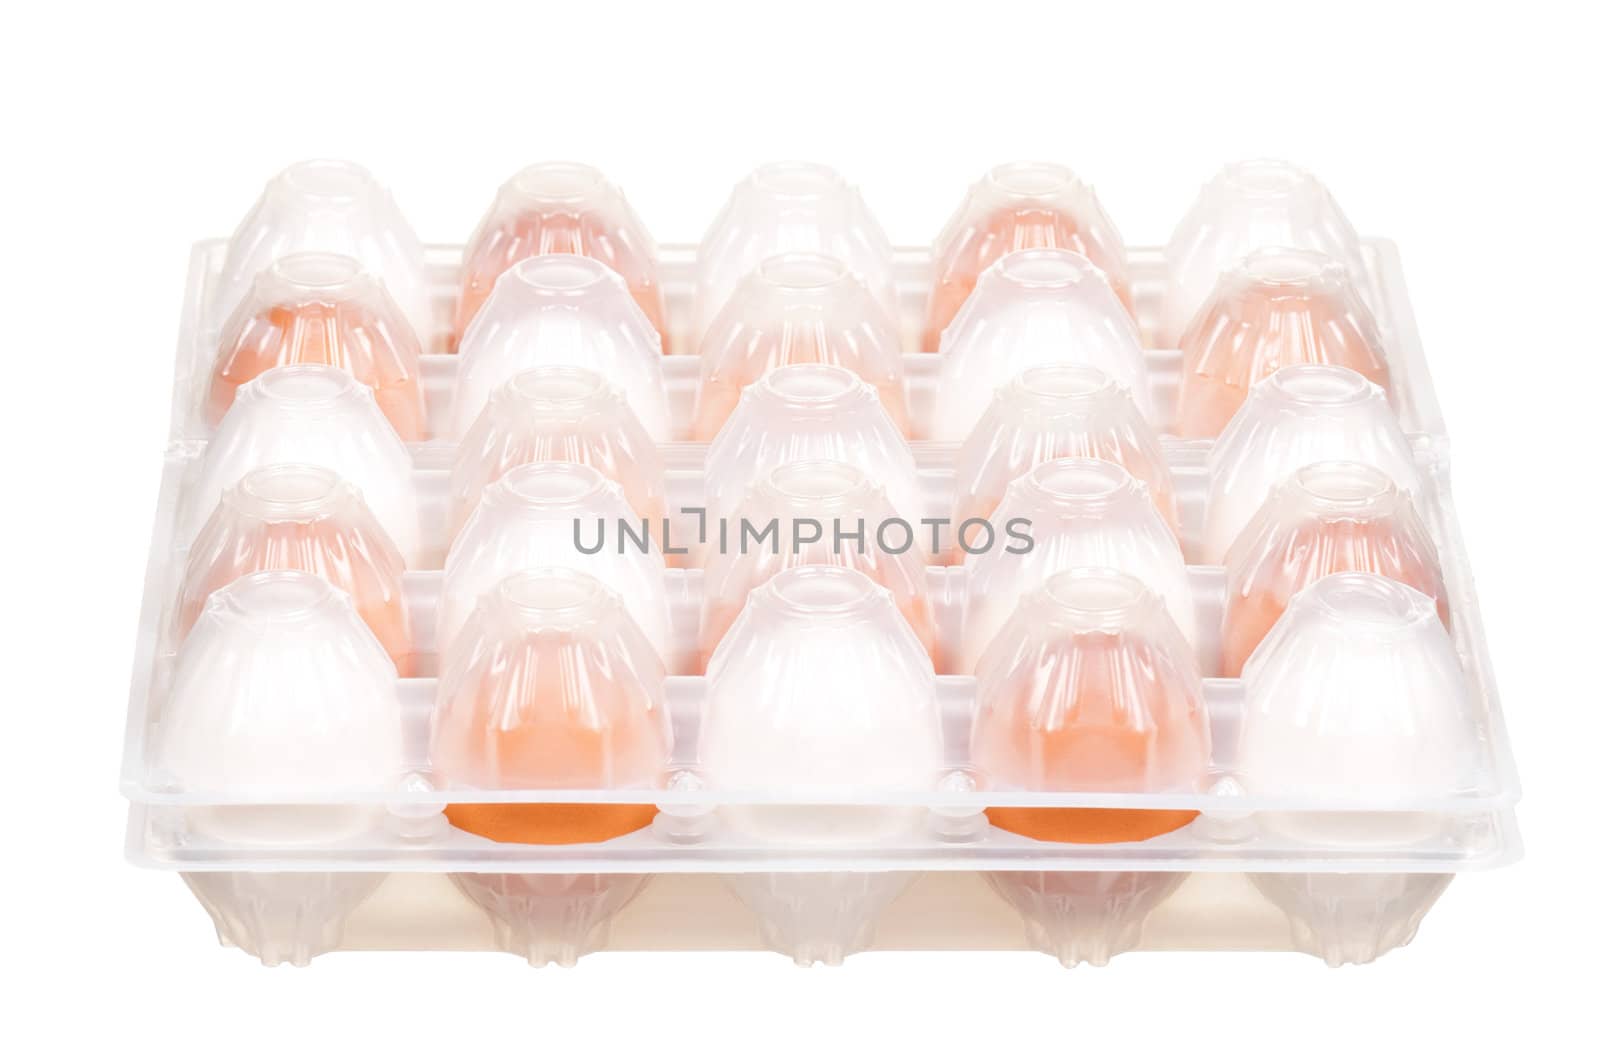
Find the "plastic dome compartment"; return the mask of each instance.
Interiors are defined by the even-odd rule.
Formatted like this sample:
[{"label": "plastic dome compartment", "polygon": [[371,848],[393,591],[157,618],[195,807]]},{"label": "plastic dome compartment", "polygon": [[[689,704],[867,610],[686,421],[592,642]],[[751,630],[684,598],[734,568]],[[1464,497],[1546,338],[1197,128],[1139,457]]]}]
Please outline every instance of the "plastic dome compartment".
[{"label": "plastic dome compartment", "polygon": [[556,161],[533,164],[519,171],[503,184],[463,250],[460,284],[454,315],[454,337],[461,338],[487,299],[499,277],[518,262],[537,256],[558,254],[585,256],[604,264],[622,278],[632,297],[665,344],[666,334],[657,246],[619,189],[598,170],[582,163]]},{"label": "plastic dome compartment", "polygon": [[1082,255],[1066,250],[1043,249],[1013,253],[999,260],[978,278],[974,291],[943,335],[930,439],[965,441],[1000,389],[1029,367],[1063,364],[1097,368],[1128,389],[1146,419],[1154,415],[1149,373],[1136,326],[1103,273]]},{"label": "plastic dome compartment", "polygon": [[720,526],[714,523],[729,516],[761,477],[779,466],[810,459],[839,461],[864,471],[869,481],[882,488],[894,513],[913,522],[924,510],[922,489],[913,452],[882,405],[875,390],[846,368],[814,364],[777,367],[745,390],[738,406],[706,451],[704,469],[709,540],[690,553],[698,560],[705,557],[713,542],[720,548]]},{"label": "plastic dome compartment", "polygon": [[[980,660],[970,748],[973,764],[986,789],[1010,791],[1092,791],[1122,793],[1201,792],[1206,788],[1212,742],[1195,654],[1158,597],[1135,578],[1110,568],[1074,568],[1057,573],[1023,601]],[[1184,880],[1180,872],[990,871],[984,877],[1023,918],[1030,945],[1071,966],[1084,960],[1099,966],[1137,943],[1145,917]],[[1186,827],[1198,813],[1184,809],[1036,808],[1007,806],[987,809],[992,826],[1048,843],[1134,843]]]},{"label": "plastic dome compartment", "polygon": [[1198,561],[1218,565],[1275,488],[1301,467],[1319,461],[1347,461],[1368,465],[1387,475],[1399,489],[1416,497],[1422,484],[1412,446],[1381,389],[1352,369],[1330,366],[1291,366],[1278,371],[1252,387],[1248,398],[1210,451],[1208,462],[1210,478]]},{"label": "plastic dome compartment", "polygon": [[1221,276],[1216,290],[1179,339],[1183,362],[1178,401],[1177,433],[1185,437],[1215,437],[1243,404],[1251,385],[1287,365],[1339,365],[1355,370],[1388,392],[1391,382],[1387,355],[1373,315],[1357,295],[1344,265],[1322,253],[1275,248],[1254,252]]},{"label": "plastic dome compartment", "polygon": [[[383,824],[383,805],[339,800],[340,795],[382,792],[397,786],[405,769],[402,722],[394,665],[345,594],[315,575],[297,570],[249,573],[212,595],[177,654],[174,673],[161,708],[148,769],[163,788],[198,795],[209,803],[184,809],[185,831],[221,843],[249,844],[290,852],[307,846],[330,845],[371,834]],[[220,938],[270,963],[305,964],[314,955],[339,947],[344,919],[383,881],[383,874],[191,873],[184,878],[212,916]]]},{"label": "plastic dome compartment", "polygon": [[[1287,610],[1246,663],[1242,675],[1245,697],[1239,723],[1237,772],[1246,790],[1284,800],[1335,804],[1332,811],[1262,813],[1263,827],[1283,836],[1315,840],[1414,841],[1436,833],[1444,817],[1424,809],[1446,798],[1478,789],[1485,767],[1481,760],[1481,726],[1476,699],[1432,596],[1384,576],[1367,572],[1337,572],[1322,578],[1292,599]],[[1356,793],[1366,806],[1381,804],[1392,811],[1359,815],[1338,810],[1335,803]]]},{"label": "plastic dome compartment", "polygon": [[925,350],[944,350],[942,335],[959,313],[981,276],[992,264],[1009,254],[1037,248],[1073,251],[1091,261],[1105,276],[1122,305],[1132,311],[1126,251],[1121,238],[1092,189],[1067,167],[1047,162],[1013,162],[994,167],[970,188],[966,197],[933,244],[933,277],[923,337]]},{"label": "plastic dome compartment", "polygon": [[1166,346],[1174,346],[1214,291],[1221,276],[1254,251],[1272,247],[1321,252],[1344,266],[1362,302],[1376,311],[1375,290],[1365,262],[1359,237],[1327,189],[1310,173],[1287,162],[1262,159],[1229,164],[1207,183],[1173,232],[1165,248],[1166,283],[1156,340]]},{"label": "plastic dome compartment", "polygon": [[1302,468],[1279,484],[1227,553],[1225,564],[1226,593],[1221,636],[1221,675],[1238,676],[1246,660],[1282,615],[1295,595],[1323,577],[1339,571],[1375,572],[1417,588],[1434,599],[1441,619],[1448,623],[1449,610],[1439,552],[1409,497],[1378,469],[1352,462],[1318,462]]},{"label": "plastic dome compartment", "polygon": [[751,592],[779,572],[804,565],[833,564],[859,570],[890,591],[899,610],[936,663],[939,659],[924,556],[910,524],[897,518],[881,488],[871,482],[859,468],[839,461],[811,460],[780,465],[758,480],[730,517],[730,548],[709,553],[705,568],[699,632],[700,655],[704,667],[743,608]]},{"label": "plastic dome compartment", "polygon": [[559,462],[539,462],[516,466],[489,487],[450,548],[441,577],[437,621],[437,647],[446,656],[484,595],[517,572],[558,566],[589,574],[621,597],[636,624],[663,659],[671,652],[666,570],[662,555],[649,539],[618,485],[590,466]]},{"label": "plastic dome compartment", "polygon": [[[1212,742],[1195,651],[1160,598],[1132,575],[1111,568],[1075,567],[1055,572],[1038,591],[1026,595],[977,663],[977,704],[970,738],[973,764],[991,790],[1133,793],[1204,792]],[[1134,842],[1182,828],[1196,817],[1195,810],[992,807],[986,814],[996,827],[1047,842]]]},{"label": "plastic dome compartment", "polygon": [[176,537],[181,544],[192,543],[227,491],[253,470],[271,465],[304,464],[329,469],[358,490],[409,566],[419,564],[424,550],[411,453],[377,405],[371,391],[342,369],[318,365],[299,365],[270,369],[242,387],[205,450],[193,479],[186,487],[177,518]]},{"label": "plastic dome compartment", "polygon": [[[615,797],[615,790],[659,788],[671,753],[672,739],[662,660],[616,595],[592,577],[568,569],[546,568],[512,574],[484,596],[444,660],[432,726],[431,765],[436,781],[448,789],[593,791]],[[602,946],[608,921],[636,895],[648,878],[638,874],[461,874],[452,876],[458,887],[491,918],[499,948],[525,956],[532,964],[571,964],[583,953]],[[648,802],[473,803],[455,800],[444,811],[454,828],[501,843],[544,846],[601,843],[648,827],[657,809]]]},{"label": "plastic dome compartment", "polygon": [[278,259],[259,274],[249,294],[226,322],[213,366],[205,405],[208,422],[215,427],[232,404],[238,387],[271,368],[286,365],[317,364],[341,367],[373,391],[378,405],[403,439],[416,442],[426,436],[427,412],[420,372],[421,346],[413,327],[380,282],[350,256],[303,252]]},{"label": "plastic dome compartment", "polygon": [[[778,848],[871,846],[921,829],[928,811],[908,806],[830,803],[846,792],[931,791],[942,766],[942,733],[932,661],[888,591],[857,570],[835,566],[803,566],[782,571],[754,592],[708,665],[699,739],[699,771],[708,786],[724,791],[783,791],[784,805],[723,805],[718,812],[726,827],[753,845]],[[836,963],[868,942],[874,922],[915,876],[906,872],[820,871],[757,873],[731,876],[730,884],[755,914],[769,946],[802,962]]]},{"label": "plastic dome compartment", "polygon": [[229,239],[225,258],[209,290],[207,319],[211,329],[219,329],[247,299],[257,277],[277,259],[303,251],[346,255],[360,262],[366,272],[381,281],[424,344],[432,337],[422,243],[399,210],[389,192],[364,168],[352,162],[322,159],[292,164],[273,178]]},{"label": "plastic dome compartment", "polygon": [[[403,774],[400,707],[394,665],[347,595],[313,573],[289,570],[248,573],[212,595],[176,654],[175,671],[160,714],[151,766],[170,791],[208,794],[227,800],[192,817],[209,831],[240,837],[303,842],[354,835],[371,827],[375,810],[360,804],[317,807],[309,795],[383,791],[399,783]],[[304,795],[308,803],[284,803]]]},{"label": "plastic dome compartment", "polygon": [[296,570],[315,574],[349,595],[359,614],[404,677],[414,673],[416,648],[404,587],[405,560],[355,488],[324,467],[305,465],[267,465],[253,470],[224,492],[221,501],[187,554],[176,610],[176,635],[181,640],[194,625],[211,594],[242,576],[257,571]]},{"label": "plastic dome compartment", "polygon": [[991,404],[956,454],[954,524],[990,517],[1011,483],[1045,461],[1071,457],[1094,458],[1118,464],[1144,485],[1161,515],[1176,534],[1179,528],[1173,479],[1157,433],[1145,419],[1127,390],[1097,368],[1066,365],[1047,365],[1027,369],[997,391]]},{"label": "plastic dome compartment", "polygon": [[737,185],[701,240],[696,261],[690,341],[691,350],[697,350],[715,320],[739,286],[768,257],[788,252],[807,252],[828,255],[840,261],[859,279],[888,314],[896,313],[892,245],[856,188],[830,167],[814,163],[792,161],[766,164],[755,169]]},{"label": "plastic dome compartment", "polygon": [[700,346],[700,383],[696,398],[693,434],[697,439],[712,439],[734,410],[744,389],[776,366],[817,363],[846,367],[877,389],[881,403],[904,435],[910,432],[906,383],[897,323],[840,258],[808,252],[791,252],[766,258],[740,283],[710,325]]},{"label": "plastic dome compartment", "polygon": [[[981,657],[1014,614],[1025,595],[1042,587],[1054,574],[1070,568],[1112,568],[1141,580],[1164,604],[1189,646],[1196,645],[1196,611],[1180,545],[1143,487],[1118,465],[1095,459],[1068,458],[1045,462],[1011,484],[988,524],[996,530],[997,542],[987,551],[968,555],[963,563],[968,571],[966,609],[955,670],[973,674]],[[1025,527],[1025,542],[1016,529]]]},{"label": "plastic dome compartment", "polygon": [[[1247,789],[1308,806],[1331,805],[1328,811],[1284,811],[1259,815],[1263,829],[1276,837],[1307,843],[1391,847],[1418,843],[1451,828],[1449,816],[1427,810],[1427,805],[1477,789],[1484,773],[1478,704],[1432,597],[1386,577],[1363,571],[1328,575],[1297,596],[1244,668],[1245,701],[1239,724],[1238,774]],[[1253,874],[1258,889],[1288,916],[1296,946],[1333,964],[1369,961],[1411,939],[1421,919],[1449,882],[1448,874],[1317,874]],[[1337,806],[1352,793],[1384,811],[1343,811]]]},{"label": "plastic dome compartment", "polygon": [[591,466],[621,487],[633,512],[647,521],[656,537],[666,516],[665,470],[660,451],[619,391],[595,370],[565,366],[543,366],[520,373],[498,387],[457,448],[449,485],[451,537],[465,524],[486,488],[515,466],[542,461],[561,461]]},{"label": "plastic dome compartment", "polygon": [[659,334],[631,296],[623,279],[599,260],[575,255],[545,255],[522,260],[505,271],[460,340],[452,436],[460,439],[479,416],[495,390],[520,372],[540,366],[569,366],[595,370],[620,391],[651,437],[662,442],[669,436],[669,413]]}]

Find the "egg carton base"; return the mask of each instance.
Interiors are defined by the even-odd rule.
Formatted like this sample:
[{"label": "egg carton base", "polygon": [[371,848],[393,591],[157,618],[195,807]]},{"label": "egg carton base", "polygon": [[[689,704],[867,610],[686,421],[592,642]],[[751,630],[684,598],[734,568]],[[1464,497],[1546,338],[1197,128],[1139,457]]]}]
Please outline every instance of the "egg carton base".
[{"label": "egg carton base", "polygon": [[[571,905],[536,928],[526,906],[510,917],[450,875],[438,873],[270,875],[201,872],[184,876],[215,922],[220,940],[267,963],[303,965],[320,954],[338,951],[500,951],[539,965],[569,966],[590,952],[771,951],[804,964],[836,964],[856,952],[930,950],[1036,951],[1069,966],[1101,965],[1128,951],[1294,951],[1317,957],[1332,965],[1368,962],[1408,942],[1452,877],[1440,874],[1277,875],[1218,873],[1116,876],[1040,897],[1065,880],[1033,877],[1007,886],[978,873],[940,872],[895,877],[880,905],[863,904],[884,877],[845,872],[822,881],[805,874],[788,893],[769,875],[663,874],[621,884],[620,905]],[[781,903],[762,906],[763,890]]]}]

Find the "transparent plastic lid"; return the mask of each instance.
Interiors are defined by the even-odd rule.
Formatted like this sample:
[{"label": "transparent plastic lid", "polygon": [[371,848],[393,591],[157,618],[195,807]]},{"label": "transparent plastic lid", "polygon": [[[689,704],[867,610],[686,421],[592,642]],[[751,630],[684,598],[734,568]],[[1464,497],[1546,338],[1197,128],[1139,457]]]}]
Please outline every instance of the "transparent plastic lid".
[{"label": "transparent plastic lid", "polygon": [[1098,267],[1124,306],[1132,308],[1126,253],[1120,235],[1102,209],[1092,189],[1067,167],[1048,162],[1018,161],[994,167],[969,189],[967,196],[936,239],[933,247],[934,279],[929,297],[923,349],[943,350],[942,335],[963,306],[979,278],[993,263],[1009,254],[1037,248],[1074,251]]},{"label": "transparent plastic lid", "polygon": [[259,274],[248,296],[240,303],[222,330],[205,404],[207,420],[215,426],[231,406],[238,388],[272,367],[315,363],[343,368],[372,390],[379,406],[402,439],[417,441],[426,436],[427,410],[420,369],[421,345],[413,328],[379,280],[364,271],[360,263],[350,256],[308,252],[277,259]]},{"label": "transparent plastic lid", "polygon": [[1166,286],[1156,338],[1164,346],[1174,346],[1216,288],[1220,277],[1252,252],[1268,247],[1321,252],[1343,265],[1365,304],[1374,306],[1373,292],[1358,236],[1326,188],[1310,173],[1289,163],[1275,160],[1250,160],[1226,165],[1206,186],[1174,230],[1166,246]]},{"label": "transparent plastic lid", "polygon": [[702,774],[712,785],[731,788],[780,786],[797,806],[782,808],[731,806],[723,810],[738,832],[759,839],[815,844],[893,835],[915,823],[922,813],[913,808],[806,807],[806,800],[859,786],[931,789],[941,764],[941,728],[931,659],[887,591],[858,570],[837,566],[799,566],[779,573],[755,591],[709,662],[699,748]]},{"label": "transparent plastic lid", "polygon": [[490,295],[461,338],[453,433],[463,436],[481,412],[496,388],[524,370],[549,365],[587,368],[598,372],[622,392],[636,416],[655,440],[668,438],[669,419],[659,334],[631,296],[622,277],[597,260],[575,255],[545,255],[521,260],[501,274]]},{"label": "transparent plastic lid", "polygon": [[666,336],[657,250],[653,240],[622,194],[598,169],[581,163],[555,161],[532,164],[512,176],[499,190],[463,251],[459,291],[453,319],[454,336],[462,337],[492,291],[497,279],[515,263],[537,256],[560,254],[590,257],[606,265],[622,278],[633,298],[660,337]]},{"label": "transparent plastic lid", "polygon": [[[1148,791],[1201,791],[1207,787],[1212,741],[1195,654],[1160,599],[1135,578],[1112,568],[1070,568],[1049,577],[1040,589],[1025,596],[977,665],[977,703],[971,737],[973,763],[983,778],[998,789]],[[1008,807],[988,810],[989,821],[999,828],[1050,842],[1137,842],[1182,827],[1199,815],[1194,810],[1038,809]]]},{"label": "transparent plastic lid", "polygon": [[372,391],[342,369],[321,365],[295,365],[268,370],[241,387],[209,443],[192,481],[186,487],[178,522],[178,538],[191,543],[222,498],[223,493],[255,469],[276,464],[306,464],[327,468],[358,489],[385,531],[409,563],[418,563],[422,554],[421,526],[410,451],[378,406]]},{"label": "transparent plastic lid", "polygon": [[[1250,657],[1243,670],[1245,701],[1240,721],[1239,772],[1245,787],[1311,798],[1358,786],[1374,800],[1388,800],[1401,809],[1422,793],[1467,792],[1481,779],[1479,725],[1460,660],[1430,595],[1370,572],[1341,572],[1324,577],[1291,600],[1285,615]],[[1393,816],[1380,832],[1349,817],[1306,814],[1278,817],[1277,828],[1291,835],[1316,838],[1413,832],[1422,838],[1439,828],[1434,817]]]},{"label": "transparent plastic lid", "polygon": [[249,573],[212,594],[180,648],[153,752],[155,769],[175,788],[276,796],[286,789],[369,791],[397,786],[403,770],[402,721],[393,662],[361,618],[349,596],[313,573],[286,570]]},{"label": "transparent plastic lid", "polygon": [[415,645],[403,585],[405,560],[357,490],[328,469],[310,465],[280,464],[255,468],[222,494],[221,501],[189,549],[179,591],[175,634],[180,640],[195,623],[212,594],[250,572],[296,570],[317,575],[348,594],[361,617],[386,650],[403,676],[415,670]]},{"label": "transparent plastic lid", "polygon": [[496,389],[456,450],[449,487],[452,532],[458,531],[476,506],[485,488],[516,466],[540,461],[561,461],[591,466],[621,487],[634,513],[657,527],[666,514],[664,466],[658,448],[619,391],[594,369],[552,365],[521,372]]},{"label": "transparent plastic lid", "polygon": [[[663,778],[672,744],[662,659],[617,596],[594,578],[571,569],[540,568],[513,573],[482,596],[452,648],[441,673],[431,735],[431,761],[434,772],[452,787],[582,789],[657,787]],[[654,805],[510,805],[454,803],[446,811],[453,826],[496,841],[542,844],[600,841],[646,827],[655,816]]]},{"label": "transparent plastic lid", "polygon": [[1435,544],[1410,499],[1382,471],[1359,463],[1332,461],[1307,464],[1279,484],[1227,553],[1225,562],[1227,591],[1221,638],[1221,669],[1224,676],[1237,676],[1247,658],[1281,616],[1295,595],[1323,577],[1338,571],[1364,571],[1383,575],[1415,587],[1435,599],[1442,620],[1449,620],[1441,562]]},{"label": "transparent plastic lid", "polygon": [[997,391],[1024,370],[1037,366],[1067,364],[1098,368],[1130,390],[1141,411],[1148,417],[1153,407],[1147,367],[1136,324],[1119,301],[1105,274],[1082,255],[1064,250],[1029,250],[1005,256],[984,272],[938,346],[941,357],[930,436],[939,440],[966,440]]},{"label": "transparent plastic lid", "polygon": [[1209,459],[1210,481],[1199,562],[1220,564],[1239,534],[1278,484],[1301,467],[1318,461],[1341,460],[1365,464],[1384,472],[1400,489],[1414,494],[1421,484],[1412,446],[1380,388],[1350,368],[1308,365],[1283,368],[1255,385],[1211,451]]},{"label": "transparent plastic lid", "polygon": [[259,275],[276,260],[300,252],[332,253],[354,258],[388,290],[418,336],[427,337],[431,326],[421,243],[387,191],[370,172],[353,162],[321,159],[292,164],[268,182],[259,199],[242,220],[228,243],[226,258],[211,287],[207,310],[210,329],[220,328],[248,296]]},{"label": "transparent plastic lid", "polygon": [[695,277],[690,341],[695,350],[740,283],[768,257],[787,252],[809,252],[828,255],[844,263],[887,311],[896,307],[892,246],[858,191],[833,169],[817,163],[793,161],[761,165],[736,186],[701,241]]},{"label": "transparent plastic lid", "polygon": [[1215,437],[1243,404],[1251,385],[1289,364],[1336,365],[1353,369],[1386,390],[1391,386],[1388,359],[1373,315],[1359,297],[1343,264],[1319,252],[1274,248],[1253,252],[1221,276],[1215,291],[1178,340],[1184,357],[1178,402],[1178,434],[1188,437]]},{"label": "transparent plastic lid", "polygon": [[1195,609],[1181,547],[1144,488],[1120,466],[1096,459],[1067,458],[1042,463],[1012,483],[989,522],[993,534],[987,550],[968,553],[963,566],[968,569],[967,612],[957,663],[960,672],[970,673],[1013,615],[1025,595],[1040,588],[1053,574],[1070,568],[1103,567],[1124,571],[1150,587],[1166,607],[1191,647],[1196,637]]},{"label": "transparent plastic lid", "polygon": [[446,662],[463,627],[484,594],[518,571],[555,565],[586,573],[617,594],[657,652],[665,655],[670,646],[665,564],[618,486],[588,465],[547,461],[516,466],[488,487],[449,550],[441,579],[437,642]]},{"label": "transparent plastic lid", "polygon": [[859,570],[887,589],[930,656],[937,653],[924,558],[912,526],[894,513],[883,490],[856,466],[833,460],[806,460],[780,465],[757,481],[733,513],[729,547],[711,552],[706,562],[699,634],[701,660],[706,662],[744,607],[750,592],[783,570],[803,565],[834,564]]},{"label": "transparent plastic lid", "polygon": [[1175,533],[1179,528],[1173,479],[1157,435],[1124,388],[1098,368],[1069,365],[1045,365],[1025,370],[996,392],[992,402],[957,453],[955,473],[956,501],[954,515],[955,523],[990,517],[1010,483],[1036,466],[1053,459],[1072,457],[1098,458],[1122,466],[1149,491],[1152,501]]},{"label": "transparent plastic lid", "polygon": [[700,380],[695,402],[694,437],[707,440],[713,438],[736,406],[743,388],[757,381],[767,370],[781,365],[817,363],[847,367],[878,390],[880,401],[903,434],[909,430],[905,375],[895,320],[840,258],[809,252],[790,252],[765,259],[738,286],[711,324],[700,346]]},{"label": "transparent plastic lid", "polygon": [[914,456],[874,389],[849,370],[834,366],[810,364],[774,368],[745,390],[739,404],[707,450],[705,460],[706,500],[709,514],[716,519],[729,515],[757,480],[775,467],[804,459],[828,459],[854,465],[885,492],[896,514],[921,514],[922,498]]}]

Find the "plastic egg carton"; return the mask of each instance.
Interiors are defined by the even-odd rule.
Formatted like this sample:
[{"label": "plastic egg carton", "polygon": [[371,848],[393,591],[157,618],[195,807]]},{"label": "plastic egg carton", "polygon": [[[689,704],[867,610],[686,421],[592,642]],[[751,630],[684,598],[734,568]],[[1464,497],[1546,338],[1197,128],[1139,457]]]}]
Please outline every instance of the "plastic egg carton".
[{"label": "plastic egg carton", "polygon": [[[1159,438],[1171,482],[1162,506],[1117,507],[1151,494],[1104,462],[1056,461],[1022,479],[1041,495],[1096,493],[1097,551],[1043,520],[1034,552],[899,572],[926,608],[915,617],[867,580],[801,568],[765,582],[724,638],[739,642],[706,677],[702,617],[731,573],[694,544],[667,564],[622,556],[579,561],[564,542],[489,503],[549,502],[544,518],[638,512],[637,497],[591,471],[527,466],[464,502],[456,469],[467,407],[456,344],[463,248],[420,247],[420,283],[388,286],[423,342],[420,401],[375,392],[383,417],[411,431],[338,469],[362,490],[276,465],[310,444],[341,454],[362,431],[337,410],[362,398],[330,373],[290,371],[246,392],[270,427],[267,443],[209,415],[223,306],[247,297],[236,276],[268,268],[272,254],[234,241],[197,244],[187,285],[167,448],[130,702],[123,790],[130,803],[128,857],[143,866],[181,872],[226,942],[276,964],[339,948],[493,948],[563,965],[594,949],[771,948],[805,962],[835,962],[862,948],[1036,948],[1073,965],[1133,948],[1302,949],[1333,963],[1368,960],[1407,940],[1455,873],[1498,867],[1519,855],[1516,778],[1449,487],[1448,448],[1392,244],[1362,240],[1356,274],[1387,354],[1389,423],[1347,427],[1337,455],[1375,465],[1407,491],[1438,558],[1449,633],[1426,595],[1383,580],[1328,578],[1295,599],[1248,681],[1230,677],[1222,623],[1229,587],[1216,542],[1230,542],[1288,467],[1274,436],[1300,389],[1356,388],[1335,374],[1306,372],[1275,407],[1266,387],[1250,393],[1259,430],[1247,441]],[[1037,632],[1096,609],[1124,616],[1205,711],[1184,756],[1201,768],[1196,788],[1143,779],[1090,789],[1008,786],[975,764],[974,742],[1006,742],[974,724],[985,698],[1024,699],[1040,664]],[[453,692],[504,678],[502,627],[535,614],[582,617],[588,683],[662,692],[650,721],[665,770],[610,787],[453,784],[445,759],[472,748],[434,720]],[[184,581],[217,534],[212,505],[268,464],[279,468],[273,489],[356,507],[390,536],[396,626],[307,577],[248,578],[206,598]],[[952,413],[940,396],[978,386],[926,351],[903,357],[907,435],[863,436],[852,456],[896,512],[942,518],[961,509],[961,444],[927,439]],[[682,543],[698,506],[728,513],[728,470],[773,463],[757,443],[696,442],[700,358],[675,352],[660,362],[661,511]],[[1321,698],[1359,713],[1375,694],[1411,716],[1381,745],[1337,754],[1373,758],[1370,782],[1317,786],[1316,722],[1297,712]],[[688,351],[707,326],[696,306],[697,248],[665,247],[660,254],[658,315],[668,351]],[[902,349],[925,347],[934,252],[899,248],[871,291],[893,289]],[[1145,338],[1170,336],[1164,251],[1132,248],[1115,283]],[[863,739],[864,761],[806,731],[804,716],[895,703],[912,689],[918,718]],[[760,428],[783,424],[785,393],[873,387],[812,368],[767,373],[734,414]],[[1127,393],[1162,430],[1179,423],[1180,352],[1149,345]],[[1119,817],[1144,837],[1045,839],[995,825],[1050,814]],[[546,809],[572,834],[559,844],[520,842],[505,816]],[[483,652],[441,676],[440,629]],[[976,665],[977,628],[1015,649],[1015,661]],[[619,598],[543,569],[571,561],[589,570]],[[803,786],[784,776],[795,758],[828,766]],[[1157,547],[1162,522],[1177,525],[1182,552]],[[916,539],[930,558],[952,560],[919,525]],[[1046,581],[1040,567],[1079,571],[1076,581]],[[1456,730],[1442,743],[1426,729],[1447,716]],[[752,724],[734,705],[761,705],[769,715]],[[266,492],[234,519],[260,518]],[[348,540],[332,547],[355,559],[366,547]],[[238,701],[219,724],[205,713]],[[276,638],[280,656],[251,656]]]}]

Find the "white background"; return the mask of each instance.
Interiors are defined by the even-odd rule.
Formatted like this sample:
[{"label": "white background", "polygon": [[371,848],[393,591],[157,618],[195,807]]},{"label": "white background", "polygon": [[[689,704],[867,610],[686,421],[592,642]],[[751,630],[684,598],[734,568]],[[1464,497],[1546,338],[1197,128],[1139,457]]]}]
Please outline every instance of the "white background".
[{"label": "white background", "polygon": [[[79,1048],[130,1058],[491,1058],[942,1058],[1514,1058],[1592,1035],[1597,732],[1593,432],[1597,418],[1596,28],[1575,8],[1272,3],[1015,7],[995,0],[903,9],[805,0],[729,7],[434,3],[415,13],[280,1],[247,5],[13,5],[0,18],[1,411],[5,462],[3,775],[8,809],[0,955],[13,983],[0,1033],[49,1056]],[[1298,954],[1127,954],[1103,969],[1062,970],[1038,954],[869,954],[836,969],[799,970],[774,954],[594,955],[571,971],[533,971],[501,954],[340,954],[276,971],[215,945],[206,916],[174,879],[124,866],[117,761],[188,243],[227,233],[273,171],[313,154],[357,158],[388,182],[425,240],[462,241],[500,180],[530,160],[570,157],[597,163],[619,182],[662,242],[695,239],[731,183],[758,161],[793,156],[829,161],[860,184],[897,243],[926,243],[974,176],[1009,157],[1060,159],[1093,181],[1130,244],[1160,243],[1202,181],[1227,159],[1263,155],[1292,158],[1324,177],[1360,230],[1397,239],[1453,444],[1456,490],[1527,796],[1520,809],[1529,855],[1517,867],[1459,879],[1408,947],[1368,967],[1333,970]]]}]

